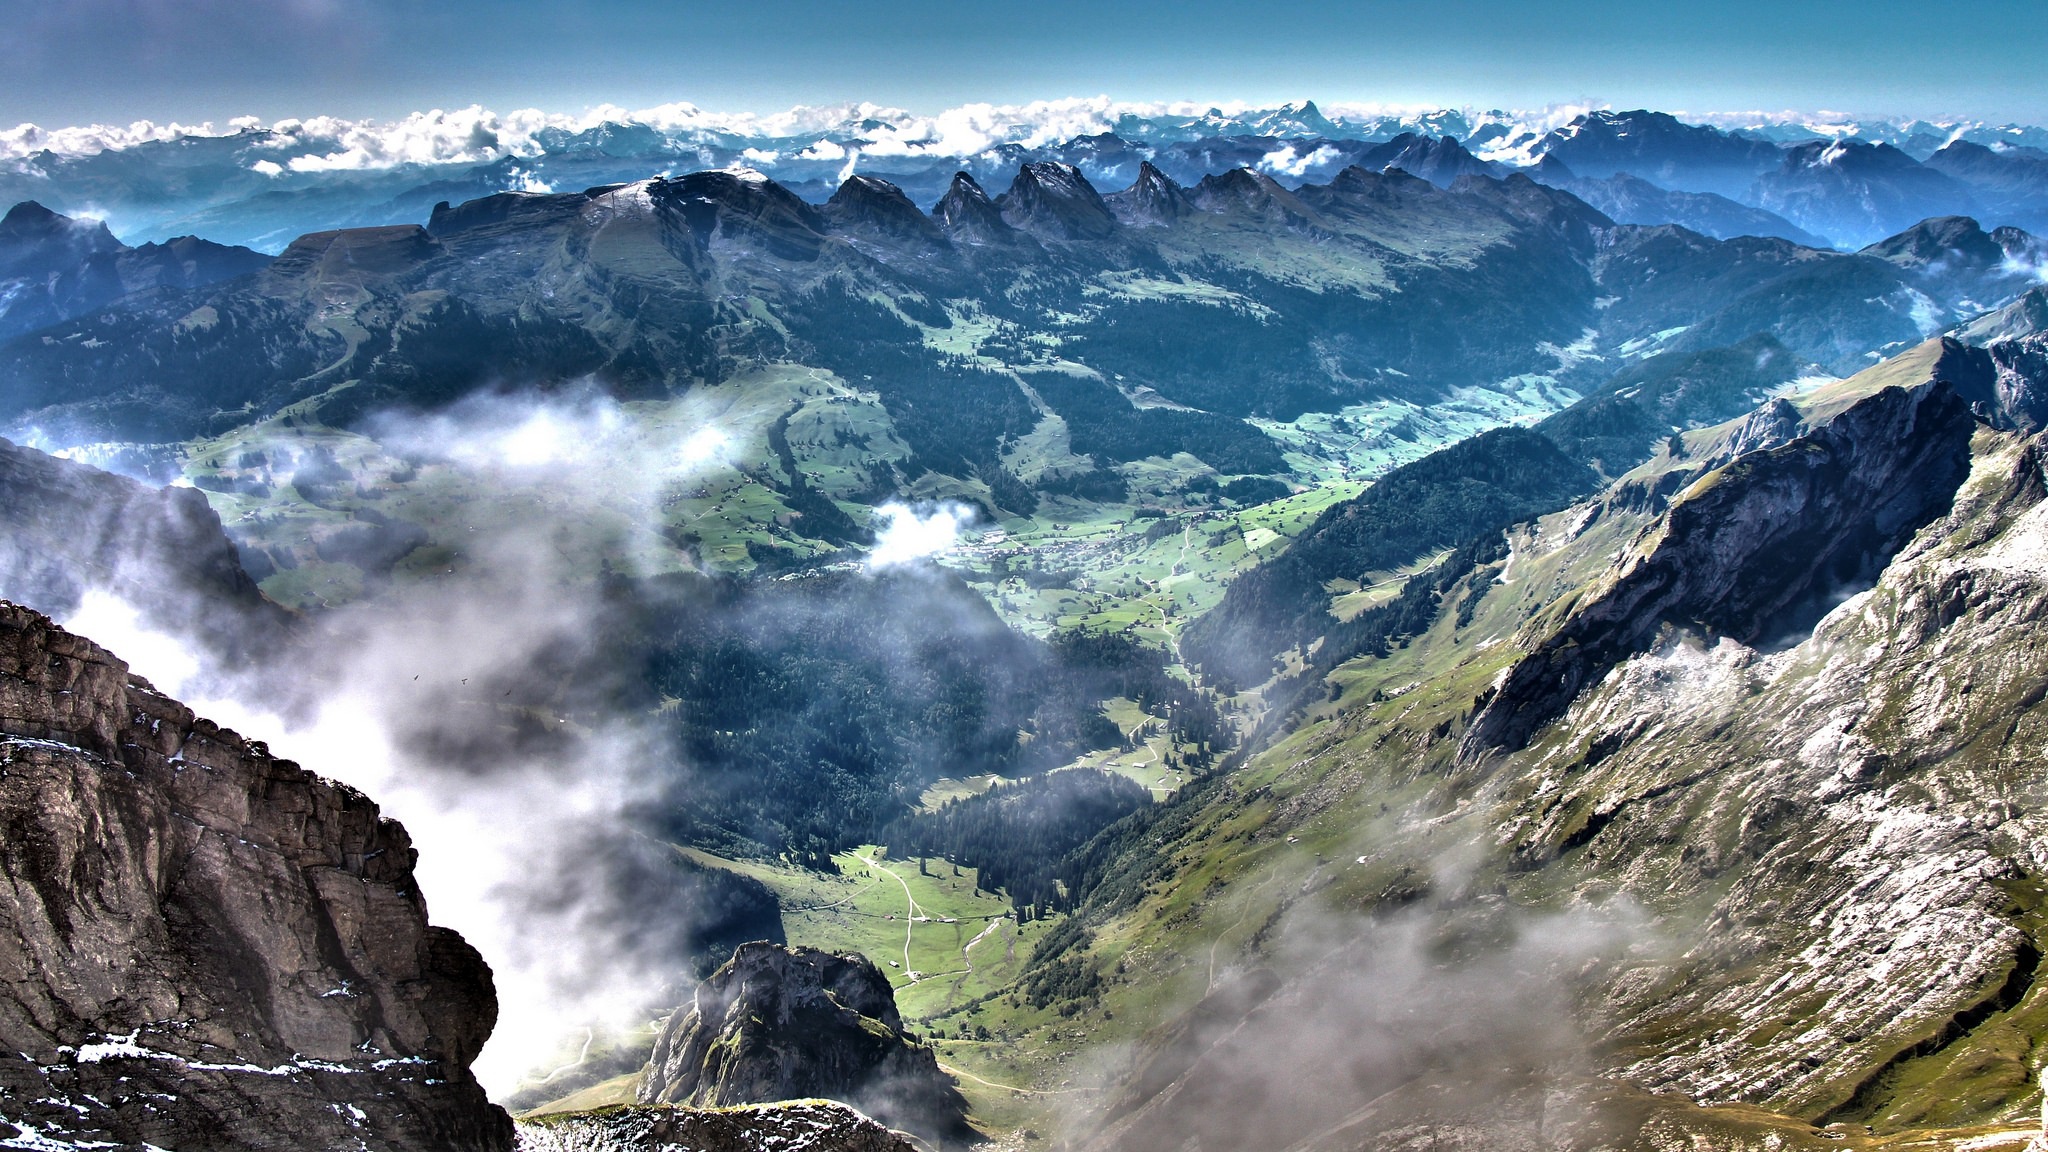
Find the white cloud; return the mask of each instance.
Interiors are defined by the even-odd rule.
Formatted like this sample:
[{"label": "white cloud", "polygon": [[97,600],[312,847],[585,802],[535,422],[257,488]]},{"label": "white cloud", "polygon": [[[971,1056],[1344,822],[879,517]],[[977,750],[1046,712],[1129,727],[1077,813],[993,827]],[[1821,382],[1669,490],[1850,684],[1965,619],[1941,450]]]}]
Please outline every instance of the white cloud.
[{"label": "white cloud", "polygon": [[47,130],[26,122],[12,129],[0,130],[0,157],[20,158],[44,151],[66,157],[93,155],[102,151],[123,149],[147,142],[224,135],[210,121],[190,126],[176,123],[158,124],[144,120],[124,126],[98,124]]},{"label": "white cloud", "polygon": [[[874,157],[970,158],[1004,143],[1036,148],[1113,130],[1126,115],[1194,133],[1263,130],[1284,131],[1301,109],[1226,102],[1180,101],[1124,102],[1101,95],[1010,104],[972,103],[926,114],[865,102],[797,107],[771,114],[716,112],[683,101],[634,110],[606,103],[568,114],[529,108],[501,114],[480,106],[422,111],[394,121],[354,120],[323,116],[280,119],[269,124],[270,140],[248,146],[292,151],[291,170],[308,173],[386,168],[409,164],[473,163],[541,155],[543,132],[581,132],[609,122],[650,127],[680,146],[745,146],[747,161],[766,165],[784,157],[837,160],[858,151]],[[1528,142],[1603,104],[1576,102],[1510,111],[1369,102],[1322,104],[1321,112],[1358,138],[1383,138],[1402,131],[1469,133],[1494,123],[1509,127],[1508,138],[1493,145],[1504,161],[1523,160]],[[1898,140],[1911,131],[1936,131],[1959,137],[2033,142],[2041,130],[1973,122],[1859,119],[1838,113],[1782,111],[1677,113],[1686,120],[1777,135]],[[224,131],[212,124],[136,123],[45,129],[30,123],[0,131],[0,159],[20,159],[44,150],[72,158],[157,141],[261,129],[262,120],[247,116],[231,119]]]},{"label": "white cloud", "polygon": [[876,543],[866,563],[871,571],[906,565],[943,555],[957,545],[962,530],[973,522],[976,514],[972,508],[953,502],[915,507],[898,503],[884,504],[875,513],[879,524]]},{"label": "white cloud", "polygon": [[81,595],[78,609],[60,623],[77,635],[90,637],[101,646],[121,656],[160,691],[177,698],[189,688],[202,669],[199,661],[183,643],[148,626],[140,611],[126,601],[101,588],[90,588]]},{"label": "white cloud", "polygon": [[1343,152],[1327,144],[1306,152],[1300,152],[1291,145],[1273,151],[1261,158],[1257,165],[1259,169],[1273,175],[1280,176],[1301,177],[1311,169],[1325,165],[1341,157]]}]

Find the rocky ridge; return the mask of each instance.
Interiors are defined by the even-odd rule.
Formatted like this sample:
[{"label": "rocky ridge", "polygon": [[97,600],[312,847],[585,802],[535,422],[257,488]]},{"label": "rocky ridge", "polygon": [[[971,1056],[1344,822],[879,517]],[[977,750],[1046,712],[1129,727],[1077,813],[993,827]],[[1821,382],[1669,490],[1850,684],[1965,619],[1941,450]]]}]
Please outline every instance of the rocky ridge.
[{"label": "rocky ridge", "polygon": [[[1109,938],[1158,916],[1150,884],[1196,861],[1220,878],[1182,919],[1213,990],[1119,1099],[1099,1147],[1164,1149],[1208,1128],[1202,1100],[1241,1101],[1229,1121],[1295,1148],[1431,1147],[1441,1123],[1488,1147],[1799,1147],[1916,1135],[1931,1147],[2017,1146],[2039,1127],[2033,1038],[2048,1020],[2048,994],[2037,983],[2048,889],[2042,821],[2048,594],[2048,447],[1994,410],[1971,422],[1958,389],[1931,379],[1942,348],[1685,437],[1599,496],[1511,531],[1509,553],[1449,589],[1434,623],[1398,649],[1343,665],[1330,678],[1334,701],[1168,824],[1137,904],[1096,927]],[[1488,1000],[1475,995],[1445,1016],[1406,1076],[1378,1079],[1389,1094],[1349,1114],[1326,1057],[1274,1055],[1256,1075],[1231,1056],[1232,1037],[1310,1035],[1328,1019],[1374,1018],[1342,989],[1364,953],[1327,924],[1336,913],[1432,927],[1444,980],[1487,967],[1466,942],[1612,938],[1615,952],[1516,963],[1517,1004],[1566,1003],[1578,1024],[1521,1047],[1480,1026]],[[1877,555],[1883,571],[1848,581],[1787,629],[1756,628],[1819,557]],[[1181,979],[1171,934],[1131,954],[1132,982]],[[1869,481],[1839,504],[1786,478],[1816,468]],[[1635,639],[1571,677],[1554,662],[1618,630]],[[1695,581],[1751,608],[1630,592]],[[1483,1097],[1503,1106],[1478,1117],[1428,1102]],[[1250,999],[1227,996],[1260,964],[1277,969]],[[1642,570],[1668,549],[1675,562],[1655,581]],[[1325,1101],[1297,1087],[1303,1076],[1337,1094]],[[1901,512],[1873,537],[1861,520]],[[1565,1117],[1609,1120],[1570,1134]],[[1237,986],[1215,974],[1254,968]]]},{"label": "rocky ridge", "polygon": [[845,1105],[823,1100],[803,1100],[715,1109],[685,1109],[666,1106],[625,1106],[525,1120],[518,1125],[517,1152],[636,1152],[640,1150],[685,1149],[695,1152],[752,1152],[769,1147],[781,1152],[910,1152],[916,1146],[874,1120]]},{"label": "rocky ridge", "polygon": [[354,789],[321,779],[161,695],[112,655],[27,608],[0,602],[0,896],[0,1133],[0,1145],[37,1148],[151,1146],[171,1151],[333,1148],[390,1152],[509,1149],[512,1126],[467,1072],[496,1019],[490,968],[454,931],[431,926],[412,874],[415,854],[405,830]]},{"label": "rocky ridge", "polygon": [[1462,746],[1468,758],[1500,748],[1513,751],[1618,661],[1646,644],[1657,629],[1678,621],[1752,645],[1802,623],[1798,615],[1882,566],[1915,531],[1941,512],[1967,471],[1973,419],[1955,388],[1940,382],[1912,392],[1894,387],[1856,405],[1821,427],[1781,445],[1755,449],[1696,480],[1674,497],[1664,515],[1628,546],[1610,573],[1531,623],[1531,636],[1517,642],[1529,650],[1467,727]]},{"label": "rocky ridge", "polygon": [[674,1013],[659,1034],[639,1092],[639,1101],[711,1107],[819,1097],[845,1101],[891,1126],[934,1138],[957,1139],[972,1135],[964,1120],[965,1104],[950,1078],[939,1069],[934,1051],[904,1029],[888,978],[866,957],[758,942],[742,945],[728,962],[700,984],[691,1003]]}]

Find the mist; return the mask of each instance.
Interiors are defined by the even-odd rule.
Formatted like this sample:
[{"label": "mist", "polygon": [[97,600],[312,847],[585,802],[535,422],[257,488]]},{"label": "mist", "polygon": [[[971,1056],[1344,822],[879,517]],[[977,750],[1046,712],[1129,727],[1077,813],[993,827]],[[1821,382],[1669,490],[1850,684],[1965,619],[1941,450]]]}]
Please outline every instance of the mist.
[{"label": "mist", "polygon": [[[419,854],[417,876],[434,922],[460,931],[493,966],[500,1008],[498,1026],[473,1070],[489,1091],[501,1097],[591,1025],[628,1030],[686,997],[700,897],[675,850],[648,833],[646,816],[692,786],[690,774],[618,652],[619,615],[593,556],[564,554],[555,530],[602,505],[629,517],[650,538],[663,489],[727,464],[734,432],[711,420],[687,422],[669,439],[611,400],[589,395],[481,398],[429,416],[381,415],[367,425],[389,456],[447,462],[493,486],[547,488],[552,515],[467,535],[464,564],[434,578],[372,588],[363,599],[295,623],[290,641],[252,653],[206,590],[168,579],[138,540],[123,561],[86,575],[76,596],[54,598],[19,561],[2,566],[0,592],[39,606],[128,662],[133,671],[206,716],[325,776],[359,788],[408,828]],[[305,467],[306,459],[277,452],[279,471]]]},{"label": "mist", "polygon": [[1293,906],[1269,943],[1243,967],[1219,973],[1207,995],[1149,1036],[1143,1050],[1099,1053],[1107,1104],[1068,1116],[1068,1145],[1098,1152],[1177,1152],[1182,1149],[1563,1149],[1595,1146],[1623,1134],[1597,1080],[1596,1037],[1588,1034],[1584,1002],[1611,959],[1642,943],[1639,921],[1625,908],[1576,907],[1543,913],[1517,908],[1502,896],[1486,894],[1414,906],[1380,916],[1359,915],[1311,898]]}]

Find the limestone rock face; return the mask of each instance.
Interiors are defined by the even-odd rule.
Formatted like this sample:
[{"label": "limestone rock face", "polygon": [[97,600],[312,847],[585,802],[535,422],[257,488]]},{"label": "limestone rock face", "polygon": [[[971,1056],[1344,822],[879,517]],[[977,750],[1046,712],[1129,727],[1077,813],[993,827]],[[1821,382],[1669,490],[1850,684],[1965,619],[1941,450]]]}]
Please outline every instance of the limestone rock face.
[{"label": "limestone rock face", "polygon": [[1529,654],[1514,666],[1463,737],[1463,752],[1473,759],[1500,748],[1515,751],[1617,663],[1643,649],[1666,622],[1696,623],[1745,643],[1757,643],[1819,616],[1836,589],[1877,572],[1914,532],[1948,510],[1949,499],[1968,473],[1974,422],[1962,397],[1945,383],[1911,389],[1887,388],[1798,439],[1748,454],[1694,482],[1629,546],[1611,571],[1566,606],[1538,616]]},{"label": "limestone rock face", "polygon": [[429,925],[407,832],[359,792],[313,775],[162,696],[114,656],[30,610],[0,601],[0,1141],[28,1147],[153,1146],[173,1152],[250,1149],[506,1150],[512,1127],[467,1071],[495,1022],[496,1002],[489,967],[455,932]]},{"label": "limestone rock face", "polygon": [[967,1135],[964,1103],[950,1079],[938,1069],[934,1050],[906,1034],[886,975],[864,957],[756,942],[747,944],[699,986],[692,1003],[676,1011],[659,1035],[639,1097],[643,1103],[663,1102],[707,1107],[818,1097],[844,1100],[895,1128],[946,1138]]}]

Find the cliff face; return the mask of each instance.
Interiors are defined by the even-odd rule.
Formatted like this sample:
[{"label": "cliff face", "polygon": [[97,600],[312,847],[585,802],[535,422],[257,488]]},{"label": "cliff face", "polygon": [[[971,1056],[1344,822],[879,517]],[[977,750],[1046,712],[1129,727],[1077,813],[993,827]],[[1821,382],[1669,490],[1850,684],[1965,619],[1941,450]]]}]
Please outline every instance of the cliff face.
[{"label": "cliff face", "polygon": [[1820,427],[1780,445],[1749,452],[1695,480],[1628,546],[1609,573],[1537,617],[1526,655],[1505,675],[1496,694],[1475,716],[1462,742],[1468,759],[1498,749],[1513,751],[1622,659],[1642,650],[1662,626],[1694,626],[1750,645],[1809,629],[1839,590],[1874,577],[1914,532],[1947,510],[1951,496],[1968,472],[1973,419],[1963,398],[1946,383],[1914,389],[1889,388],[1862,401]]},{"label": "cliff face", "polygon": [[692,1003],[676,1012],[660,1033],[640,1095],[641,1101],[715,1107],[823,1096],[848,1102],[893,1127],[943,1138],[966,1137],[965,1104],[949,1078],[938,1069],[934,1051],[905,1033],[888,980],[873,963],[856,954],[837,955],[810,948],[791,949],[761,942],[745,944],[699,987]]},{"label": "cliff face", "polygon": [[35,1148],[149,1144],[173,1152],[250,1149],[501,1150],[510,1147],[511,1125],[467,1073],[497,1014],[490,970],[454,932],[430,926],[412,874],[415,855],[405,830],[355,790],[316,777],[159,694],[112,655],[28,609],[0,602],[0,1114],[0,1133]]},{"label": "cliff face", "polygon": [[1643,1087],[1715,1102],[1757,1102],[1821,1122],[1874,1123],[1881,1131],[2005,1120],[2032,1107],[2034,1088],[2025,1053],[2048,1017],[2048,990],[2034,985],[2043,945],[2043,798],[2048,790],[2040,759],[2048,684],[2048,501],[2043,442],[1981,433],[1971,475],[1948,514],[1922,531],[1873,586],[1834,608],[1800,644],[1773,653],[1681,633],[1617,667],[1512,762],[1518,777],[1493,811],[1499,841],[1550,888],[1609,885],[1662,906],[1676,948],[1609,988],[1621,1075]]}]

